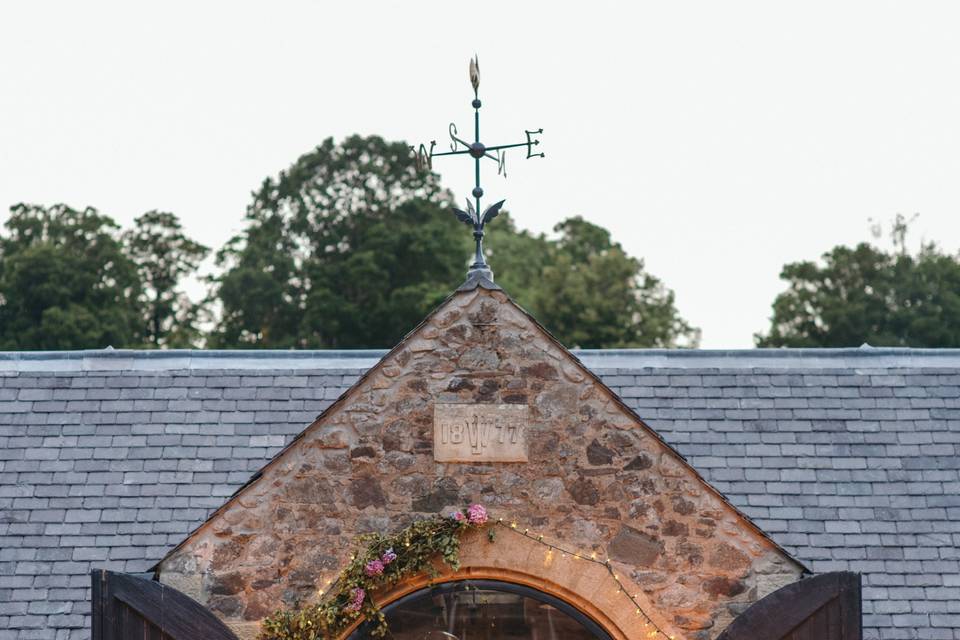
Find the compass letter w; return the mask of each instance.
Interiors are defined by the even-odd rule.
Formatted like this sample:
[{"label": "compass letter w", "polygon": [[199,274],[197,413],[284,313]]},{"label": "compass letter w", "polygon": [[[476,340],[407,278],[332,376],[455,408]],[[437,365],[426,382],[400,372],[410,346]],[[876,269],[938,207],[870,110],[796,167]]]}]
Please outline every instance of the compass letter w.
[{"label": "compass letter w", "polygon": [[424,144],[420,144],[418,148],[411,146],[410,149],[414,154],[416,163],[417,170],[423,170],[425,167],[432,170],[432,162],[433,152],[436,142],[431,140],[429,148]]}]

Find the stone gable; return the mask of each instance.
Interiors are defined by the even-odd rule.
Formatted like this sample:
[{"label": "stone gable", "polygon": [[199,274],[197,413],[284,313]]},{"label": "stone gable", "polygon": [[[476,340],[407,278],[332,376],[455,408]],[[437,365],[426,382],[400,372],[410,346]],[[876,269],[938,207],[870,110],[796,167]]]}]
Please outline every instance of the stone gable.
[{"label": "stone gable", "polygon": [[[477,285],[458,291],[157,566],[160,579],[199,599],[245,635],[255,634],[257,622],[279,605],[308,600],[346,561],[357,533],[394,530],[423,515],[474,502],[570,548],[609,557],[620,574],[634,582],[651,615],[689,638],[714,638],[745,605],[799,577],[802,568],[736,510],[598,380],[501,291]],[[496,442],[511,443],[514,457],[518,439],[526,454],[526,462],[497,462]],[[437,462],[436,449],[443,438],[454,459],[479,461]]]}]

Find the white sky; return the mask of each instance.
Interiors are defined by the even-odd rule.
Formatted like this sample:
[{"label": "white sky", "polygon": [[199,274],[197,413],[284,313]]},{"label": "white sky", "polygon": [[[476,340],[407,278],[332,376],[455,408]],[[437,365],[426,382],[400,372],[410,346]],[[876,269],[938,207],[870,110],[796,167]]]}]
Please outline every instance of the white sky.
[{"label": "white sky", "polygon": [[[476,51],[481,59],[484,139],[489,143],[523,140],[523,129],[543,127],[545,159],[525,161],[519,151],[508,157],[506,182],[490,162],[484,183],[488,196],[503,199],[521,226],[545,232],[561,219],[578,213],[606,228],[675,291],[682,315],[703,329],[704,347],[750,347],[753,333],[767,328],[771,301],[783,287],[777,276],[784,262],[816,257],[834,245],[868,239],[868,219],[920,212],[914,234],[956,251],[960,238],[960,2],[702,2],[617,3],[593,1],[573,3],[481,2],[162,2],[4,2],[0,7],[0,221],[17,201],[95,206],[125,224],[149,208],[174,211],[194,237],[216,248],[239,229],[252,190],[326,137],[361,133],[445,145],[448,122],[469,130],[471,113],[466,61]],[[473,185],[468,162],[437,161],[447,186],[463,197]]]}]

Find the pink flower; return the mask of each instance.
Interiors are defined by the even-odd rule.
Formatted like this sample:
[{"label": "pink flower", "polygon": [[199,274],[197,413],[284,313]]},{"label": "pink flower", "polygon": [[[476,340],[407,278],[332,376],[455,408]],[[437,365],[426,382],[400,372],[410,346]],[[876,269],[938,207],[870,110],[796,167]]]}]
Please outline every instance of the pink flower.
[{"label": "pink flower", "polygon": [[365,599],[365,589],[357,587],[351,590],[351,600],[345,607],[345,611],[359,612]]},{"label": "pink flower", "polygon": [[392,562],[397,559],[397,555],[392,548],[388,548],[381,557],[381,561],[384,566],[388,565]]},{"label": "pink flower", "polygon": [[487,522],[488,517],[486,509],[481,504],[472,504],[467,507],[467,518],[470,524],[475,525],[481,525]]},{"label": "pink flower", "polygon": [[365,572],[367,576],[372,577],[382,575],[384,571],[384,564],[380,559],[376,559],[369,562],[365,565]]},{"label": "pink flower", "polygon": [[457,521],[458,522],[463,522],[465,519],[464,513],[458,510],[451,514],[451,518]]}]

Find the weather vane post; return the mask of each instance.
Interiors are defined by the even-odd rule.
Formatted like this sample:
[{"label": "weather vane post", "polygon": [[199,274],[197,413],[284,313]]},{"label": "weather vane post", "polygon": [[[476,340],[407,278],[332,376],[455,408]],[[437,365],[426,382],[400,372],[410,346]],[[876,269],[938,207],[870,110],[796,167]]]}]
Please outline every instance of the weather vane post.
[{"label": "weather vane post", "polygon": [[501,200],[491,205],[481,214],[481,199],[484,194],[481,184],[481,161],[485,158],[495,161],[498,166],[498,173],[506,177],[506,151],[511,148],[526,147],[526,158],[544,157],[544,153],[535,153],[533,149],[541,143],[535,136],[543,133],[543,129],[525,130],[526,138],[525,142],[487,146],[480,141],[480,111],[481,103],[478,94],[480,77],[478,60],[476,56],[470,62],[469,71],[471,84],[474,91],[472,106],[474,110],[474,143],[469,143],[460,138],[456,125],[452,122],[449,126],[450,151],[434,153],[435,141],[410,148],[415,155],[418,169],[432,169],[433,157],[469,154],[474,159],[475,169],[475,185],[472,191],[473,201],[466,199],[467,207],[466,211],[454,208],[453,211],[457,218],[472,228],[475,241],[475,255],[473,264],[469,268],[468,277],[478,274],[493,282],[493,273],[486,261],[483,252],[483,241],[485,225],[497,216],[505,201]]}]

